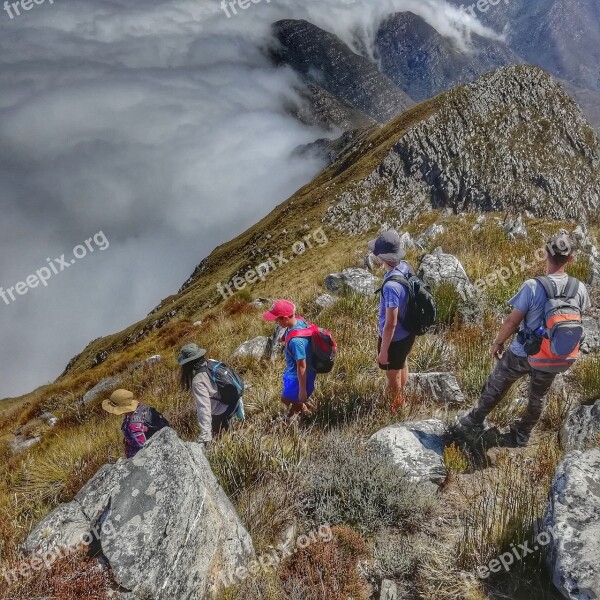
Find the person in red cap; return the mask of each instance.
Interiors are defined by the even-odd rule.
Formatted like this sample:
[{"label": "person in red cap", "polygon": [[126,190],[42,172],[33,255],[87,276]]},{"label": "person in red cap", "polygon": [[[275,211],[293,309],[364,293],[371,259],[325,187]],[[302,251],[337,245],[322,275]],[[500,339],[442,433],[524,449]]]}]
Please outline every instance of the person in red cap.
[{"label": "person in red cap", "polygon": [[[313,407],[309,405],[308,401],[314,390],[316,373],[312,368],[310,350],[310,340],[303,337],[293,337],[286,345],[285,357],[287,365],[283,377],[283,390],[281,399],[285,406],[289,408],[288,418],[299,413],[305,415],[310,413]],[[297,307],[289,300],[277,300],[273,305],[270,310],[262,315],[265,320],[276,322],[280,327],[285,328],[284,339],[291,332],[298,329],[307,329],[308,325],[303,319],[295,317]]]}]

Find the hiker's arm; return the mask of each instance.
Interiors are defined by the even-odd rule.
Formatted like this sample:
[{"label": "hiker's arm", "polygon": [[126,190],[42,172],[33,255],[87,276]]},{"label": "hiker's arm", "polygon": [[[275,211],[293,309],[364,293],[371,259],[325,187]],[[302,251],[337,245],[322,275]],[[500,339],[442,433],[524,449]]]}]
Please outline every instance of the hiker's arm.
[{"label": "hiker's arm", "polygon": [[382,340],[380,352],[378,360],[383,365],[388,364],[389,360],[388,353],[397,324],[398,320],[398,313],[399,309],[396,307],[394,308],[386,308],[386,319],[382,334]]},{"label": "hiker's arm", "polygon": [[301,359],[296,361],[297,371],[299,383],[299,401],[303,403],[307,402],[307,363],[306,359]]},{"label": "hiker's arm", "polygon": [[203,374],[193,380],[192,389],[195,401],[198,421],[201,429],[200,442],[208,442],[212,441],[212,411],[210,393],[207,385],[203,380]]},{"label": "hiker's arm", "polygon": [[526,313],[515,308],[508,316],[501,327],[493,343],[492,350],[492,355],[498,357],[499,359],[504,349],[504,345],[509,338],[518,330],[520,325],[525,317]]}]

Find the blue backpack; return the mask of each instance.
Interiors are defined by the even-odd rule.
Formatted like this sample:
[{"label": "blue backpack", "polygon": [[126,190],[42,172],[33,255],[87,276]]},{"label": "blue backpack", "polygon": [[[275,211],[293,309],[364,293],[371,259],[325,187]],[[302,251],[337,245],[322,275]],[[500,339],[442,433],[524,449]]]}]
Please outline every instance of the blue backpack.
[{"label": "blue backpack", "polygon": [[229,367],[222,362],[209,359],[201,366],[209,375],[219,392],[221,402],[231,407],[236,407],[244,392],[244,385],[243,381],[239,375]]}]

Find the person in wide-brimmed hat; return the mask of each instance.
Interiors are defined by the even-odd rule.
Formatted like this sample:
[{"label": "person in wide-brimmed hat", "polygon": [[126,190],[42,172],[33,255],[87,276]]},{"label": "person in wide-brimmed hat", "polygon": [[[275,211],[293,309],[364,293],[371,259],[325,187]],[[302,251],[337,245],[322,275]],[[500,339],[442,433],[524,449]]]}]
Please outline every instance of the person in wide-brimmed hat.
[{"label": "person in wide-brimmed hat", "polygon": [[405,255],[399,235],[393,231],[386,231],[367,244],[378,263],[386,270],[381,289],[379,316],[378,361],[380,369],[386,371],[387,381],[387,392],[394,410],[404,402],[402,392],[408,378],[408,366],[407,359],[416,339],[415,335],[404,327],[410,297],[408,287],[393,279],[409,279],[413,272],[409,264],[403,260]]},{"label": "person in wide-brimmed hat", "polygon": [[125,453],[127,458],[133,457],[157,431],[169,425],[168,421],[154,408],[141,403],[137,400],[132,392],[124,389],[118,389],[108,398],[103,401],[102,406],[105,411],[111,414],[124,416],[121,428],[124,437]]},{"label": "person in wide-brimmed hat", "polygon": [[181,350],[178,359],[181,369],[181,385],[183,389],[192,391],[196,405],[197,416],[201,431],[198,442],[205,445],[222,432],[230,427],[232,416],[236,415],[240,420],[244,420],[243,394],[244,386],[240,377],[224,363],[205,358],[207,351],[194,343],[186,344]]}]

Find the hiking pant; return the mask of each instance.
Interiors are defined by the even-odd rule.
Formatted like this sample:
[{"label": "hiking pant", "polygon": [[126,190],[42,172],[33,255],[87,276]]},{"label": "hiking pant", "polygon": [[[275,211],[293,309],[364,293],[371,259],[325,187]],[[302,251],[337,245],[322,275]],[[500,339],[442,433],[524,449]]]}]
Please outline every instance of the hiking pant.
[{"label": "hiking pant", "polygon": [[228,407],[226,411],[219,415],[212,415],[212,433],[213,437],[217,437],[223,432],[229,430],[232,418],[236,411],[239,405],[239,403],[236,405]]},{"label": "hiking pant", "polygon": [[478,405],[471,411],[470,415],[475,422],[482,423],[486,417],[501,401],[515,382],[526,375],[530,375],[527,409],[515,426],[517,430],[529,435],[541,416],[545,403],[545,398],[556,376],[556,373],[548,373],[533,369],[530,365],[527,358],[518,356],[508,349],[503,356],[488,379],[482,391]]}]

